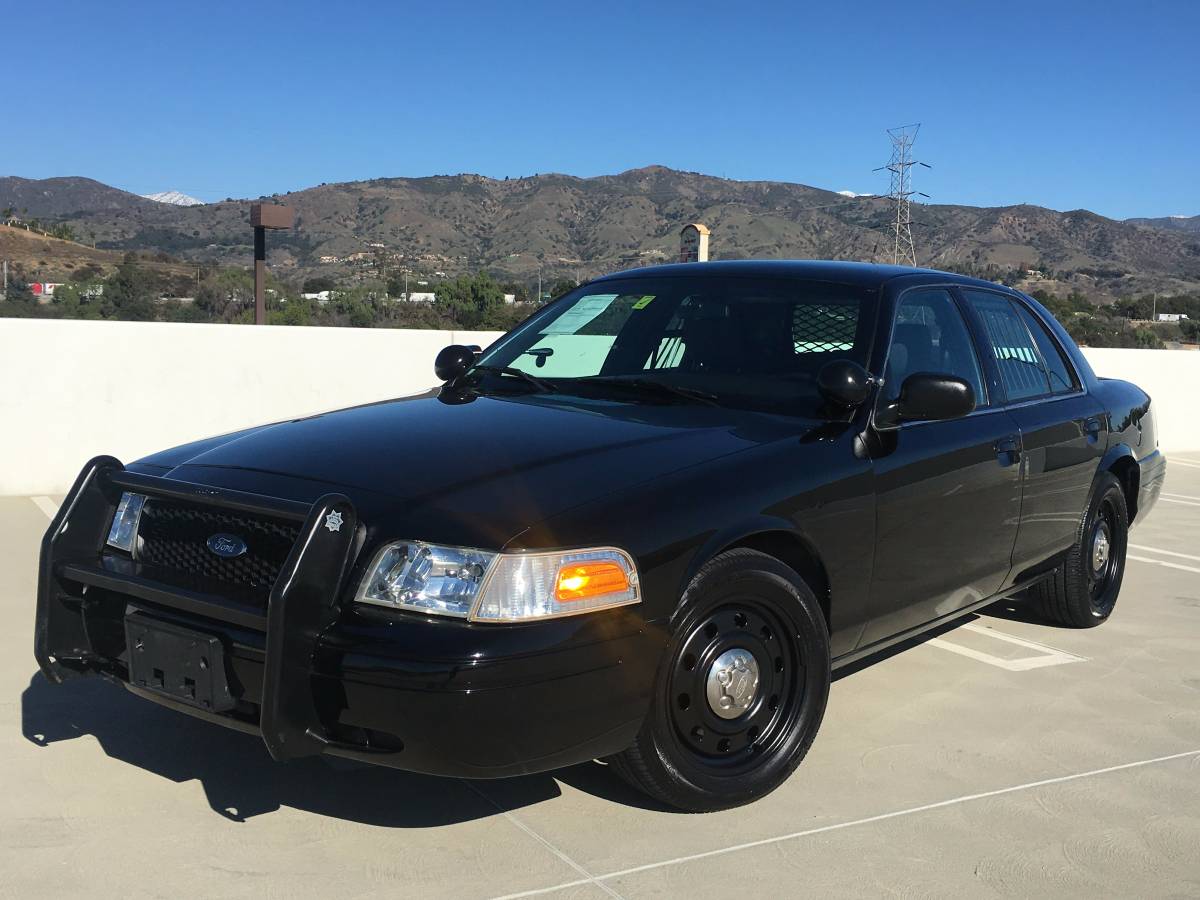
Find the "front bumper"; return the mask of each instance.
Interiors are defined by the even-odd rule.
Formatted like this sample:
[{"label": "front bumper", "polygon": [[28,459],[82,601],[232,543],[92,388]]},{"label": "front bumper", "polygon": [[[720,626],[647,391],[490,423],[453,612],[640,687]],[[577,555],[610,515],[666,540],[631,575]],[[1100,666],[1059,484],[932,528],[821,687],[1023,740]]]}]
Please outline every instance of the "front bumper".
[{"label": "front bumper", "polygon": [[[99,457],[85,467],[42,542],[34,649],[40,668],[53,683],[77,675],[102,675],[119,681],[141,696],[210,721],[260,735],[276,760],[329,753],[430,774],[488,778],[548,770],[617,752],[631,743],[645,715],[663,636],[647,627],[636,608],[521,625],[484,625],[355,605],[342,599],[351,595],[365,534],[349,498],[329,493],[310,505],[128,472],[112,457]],[[224,595],[166,585],[147,577],[136,562],[106,555],[104,542],[115,507],[123,490],[302,522],[299,537],[263,609]],[[124,621],[129,615],[148,617],[220,639],[233,708],[218,714],[130,684]],[[330,513],[341,513],[342,525],[336,532],[324,526]]]}]

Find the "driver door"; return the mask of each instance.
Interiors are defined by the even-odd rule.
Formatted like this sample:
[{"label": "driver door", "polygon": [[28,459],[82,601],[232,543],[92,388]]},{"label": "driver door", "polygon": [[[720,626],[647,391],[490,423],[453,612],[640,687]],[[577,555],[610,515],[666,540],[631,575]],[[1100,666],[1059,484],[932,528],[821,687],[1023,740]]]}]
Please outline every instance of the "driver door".
[{"label": "driver door", "polygon": [[904,292],[898,300],[880,399],[882,405],[897,398],[905,377],[916,372],[946,373],[965,379],[975,391],[977,409],[963,418],[941,421],[907,421],[881,434],[873,460],[877,504],[876,553],[870,593],[870,618],[858,646],[864,647],[948,615],[999,590],[1010,569],[1020,510],[1020,431],[1002,404],[991,404],[977,347],[953,292],[946,287],[919,287]]}]

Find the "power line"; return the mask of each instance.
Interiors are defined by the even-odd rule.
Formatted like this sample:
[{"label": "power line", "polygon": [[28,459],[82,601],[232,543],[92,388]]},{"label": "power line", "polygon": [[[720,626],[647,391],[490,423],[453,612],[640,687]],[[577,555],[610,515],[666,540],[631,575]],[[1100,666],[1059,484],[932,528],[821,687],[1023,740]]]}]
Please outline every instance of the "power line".
[{"label": "power line", "polygon": [[911,206],[911,196],[915,194],[928,198],[929,195],[912,190],[911,168],[918,165],[930,168],[929,164],[912,159],[911,152],[920,128],[920,122],[887,130],[892,144],[892,155],[888,164],[872,171],[888,170],[891,176],[889,193],[886,198],[894,205],[894,214],[890,227],[893,247],[892,262],[897,265],[904,264],[916,267],[916,253],[912,233]]}]

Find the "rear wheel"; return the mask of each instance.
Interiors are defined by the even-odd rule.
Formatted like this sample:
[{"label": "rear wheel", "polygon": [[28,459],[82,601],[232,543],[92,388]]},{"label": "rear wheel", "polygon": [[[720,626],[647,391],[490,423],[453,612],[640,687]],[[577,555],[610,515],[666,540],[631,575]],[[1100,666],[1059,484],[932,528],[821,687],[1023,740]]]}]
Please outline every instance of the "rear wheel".
[{"label": "rear wheel", "polygon": [[1032,587],[1028,598],[1045,617],[1060,624],[1081,628],[1098,626],[1110,616],[1116,604],[1123,577],[1127,548],[1128,516],[1125,496],[1120,482],[1108,471],[1099,476],[1088,508],[1078,526],[1076,543],[1068,553],[1062,566],[1053,577]]},{"label": "rear wheel", "polygon": [[696,812],[723,809],[750,802],[778,787],[802,760],[820,725],[829,690],[830,664],[827,631],[817,598],[797,573],[773,557],[745,548],[719,555],[702,568],[685,593],[666,654],[658,672],[651,709],[634,745],[610,760],[614,770],[633,785],[670,806]]}]

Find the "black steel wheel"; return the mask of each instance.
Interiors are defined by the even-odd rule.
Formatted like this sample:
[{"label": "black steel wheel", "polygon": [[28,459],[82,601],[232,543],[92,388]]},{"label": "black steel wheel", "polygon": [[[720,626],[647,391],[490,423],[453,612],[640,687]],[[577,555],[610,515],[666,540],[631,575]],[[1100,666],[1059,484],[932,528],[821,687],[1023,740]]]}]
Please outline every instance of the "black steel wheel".
[{"label": "black steel wheel", "polygon": [[694,755],[696,762],[729,774],[753,768],[757,756],[774,748],[793,725],[805,679],[798,643],[788,623],[768,605],[746,600],[715,608],[692,627],[675,656],[670,676],[671,714],[675,742],[681,751]]},{"label": "black steel wheel", "polygon": [[652,709],[634,746],[611,760],[614,769],[634,785],[667,804],[689,811],[707,811],[732,807],[755,800],[781,784],[799,764],[814,739],[824,711],[831,677],[827,630],[817,599],[798,574],[776,559],[756,551],[741,549],[718,556],[701,569],[684,595],[658,676]]},{"label": "black steel wheel", "polygon": [[1047,619],[1072,627],[1093,627],[1107,620],[1115,608],[1123,577],[1127,547],[1128,519],[1126,499],[1121,484],[1111,473],[1105,472],[1098,477],[1089,505],[1079,525],[1076,542],[1053,577],[1034,586],[1029,593],[1029,598]]}]

